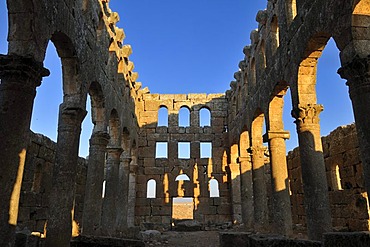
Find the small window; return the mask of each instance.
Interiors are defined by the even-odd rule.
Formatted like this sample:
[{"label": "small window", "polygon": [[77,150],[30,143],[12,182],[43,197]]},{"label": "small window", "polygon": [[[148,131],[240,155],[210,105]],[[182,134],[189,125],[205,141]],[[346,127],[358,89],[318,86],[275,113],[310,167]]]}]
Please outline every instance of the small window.
[{"label": "small window", "polygon": [[181,107],[179,111],[179,126],[182,127],[189,127],[190,125],[190,110],[186,107]]},{"label": "small window", "polygon": [[158,119],[157,126],[164,126],[168,127],[168,109],[165,107],[163,106],[162,105],[158,111]]},{"label": "small window", "polygon": [[156,198],[156,181],[154,179],[150,179],[149,181],[148,179],[147,186],[147,198]]},{"label": "small window", "polygon": [[168,158],[168,147],[167,142],[157,142],[156,145],[156,154],[155,158]]},{"label": "small window", "polygon": [[185,174],[181,174],[177,176],[175,180],[176,181],[190,181],[190,178]]},{"label": "small window", "polygon": [[200,158],[212,158],[212,143],[210,142],[201,142],[200,145]]},{"label": "small window", "polygon": [[178,145],[178,158],[181,159],[190,159],[190,142],[179,142]]},{"label": "small window", "polygon": [[209,181],[209,185],[210,197],[219,197],[219,184],[217,180],[216,179],[212,179]]},{"label": "small window", "polygon": [[39,163],[36,167],[34,174],[33,182],[32,186],[31,191],[35,193],[39,193],[41,188],[42,176],[42,165],[40,164]]},{"label": "small window", "polygon": [[106,197],[105,196],[106,188],[106,182],[104,179],[102,187],[102,198]]},{"label": "small window", "polygon": [[206,108],[202,108],[200,111],[200,126],[202,127],[207,126],[211,126],[211,115],[210,110],[209,110]]},{"label": "small window", "polygon": [[339,190],[343,190],[341,182],[340,171],[339,166],[337,165],[335,165],[335,170],[334,168],[331,172],[331,176],[332,180],[333,190],[337,191]]}]

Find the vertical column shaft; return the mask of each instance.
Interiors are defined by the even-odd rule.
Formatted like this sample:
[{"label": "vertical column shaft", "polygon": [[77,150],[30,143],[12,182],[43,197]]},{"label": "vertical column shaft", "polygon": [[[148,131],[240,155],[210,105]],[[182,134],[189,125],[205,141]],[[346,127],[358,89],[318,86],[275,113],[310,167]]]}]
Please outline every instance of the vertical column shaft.
[{"label": "vertical column shaft", "polygon": [[119,147],[108,147],[107,152],[108,154],[106,162],[106,179],[105,196],[103,201],[102,224],[103,229],[102,230],[103,234],[107,234],[111,236],[115,235],[116,231],[115,227],[116,225],[117,199],[118,194],[117,194],[119,182],[119,174],[120,156],[123,150]]},{"label": "vertical column shaft", "polygon": [[72,217],[74,205],[74,200],[77,164],[81,126],[82,121],[86,115],[86,111],[84,109],[65,103],[61,103],[59,111],[58,134],[57,143],[56,158],[53,173],[53,184],[52,191],[50,195],[49,214],[49,218],[47,224],[47,233],[46,246],[54,246],[56,247],[69,246],[72,230]]},{"label": "vertical column shaft", "polygon": [[250,150],[252,158],[252,167],[253,185],[254,207],[254,222],[256,230],[265,231],[269,229],[267,229],[268,217],[268,206],[267,197],[266,184],[264,176],[265,176],[264,163],[264,152],[265,148],[262,146],[252,146]]},{"label": "vertical column shaft", "polygon": [[88,165],[85,194],[84,201],[83,224],[83,235],[99,235],[101,228],[102,197],[102,193],[104,177],[105,155],[107,145],[109,141],[109,134],[101,131],[93,133],[90,139],[90,143]]},{"label": "vertical column shaft", "polygon": [[42,63],[34,61],[32,58],[26,58],[14,55],[0,55],[0,141],[0,168],[1,172],[0,177],[0,230],[0,246],[6,246],[13,241],[14,232],[17,221],[19,198],[23,173],[26,150],[29,138],[29,131],[31,119],[34,98],[36,94],[36,87],[40,85],[42,77],[49,75],[49,71],[43,67]]},{"label": "vertical column shaft", "polygon": [[274,225],[275,223],[274,229],[277,233],[285,235],[292,235],[292,222],[291,207],[288,182],[288,173],[286,159],[286,150],[285,139],[289,139],[289,132],[280,131],[276,132],[269,131],[268,133],[270,156],[271,168],[272,190],[272,194],[274,210],[273,213]]},{"label": "vertical column shaft", "polygon": [[231,190],[232,199],[233,215],[233,219],[234,223],[240,223],[242,222],[241,209],[241,188],[240,169],[239,164],[235,163],[236,164],[229,164],[229,165],[231,172],[231,186],[232,192]]},{"label": "vertical column shaft", "polygon": [[370,101],[370,57],[364,58],[355,58],[352,62],[341,68],[338,72],[341,76],[343,78],[347,79],[347,84],[349,87],[349,92],[352,103],[357,133],[360,149],[361,159],[363,167],[364,178],[367,194],[370,195],[370,113],[369,109]]},{"label": "vertical column shaft", "polygon": [[298,105],[298,108],[293,109],[292,114],[296,121],[299,144],[303,186],[304,192],[306,217],[307,221],[308,235],[310,239],[321,240],[323,233],[331,231],[331,216],[325,167],[320,132],[319,115],[323,108],[321,105],[313,104],[308,104],[306,105]]},{"label": "vertical column shaft", "polygon": [[136,176],[138,168],[137,160],[135,156],[135,159],[132,160],[130,164],[129,172],[128,191],[128,196],[127,217],[127,221],[128,227],[134,227],[135,223],[134,221],[135,217],[136,194]]},{"label": "vertical column shaft", "polygon": [[124,231],[127,227],[128,208],[128,204],[129,182],[129,169],[131,158],[125,157],[121,157],[121,160],[119,168],[118,194],[117,195],[117,205],[116,224],[117,230],[119,233]]},{"label": "vertical column shaft", "polygon": [[238,160],[240,164],[241,190],[241,198],[242,214],[242,218],[243,222],[248,230],[252,230],[253,228],[253,218],[254,212],[253,203],[253,186],[252,167],[251,158],[250,156],[248,157],[239,157]]}]

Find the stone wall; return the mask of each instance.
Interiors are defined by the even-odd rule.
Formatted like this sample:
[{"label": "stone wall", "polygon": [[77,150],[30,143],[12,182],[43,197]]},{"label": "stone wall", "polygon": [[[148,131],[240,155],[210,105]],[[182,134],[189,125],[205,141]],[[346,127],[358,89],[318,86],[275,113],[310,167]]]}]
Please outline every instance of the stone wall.
[{"label": "stone wall", "polygon": [[[27,151],[20,200],[18,220],[18,227],[22,229],[26,228],[32,232],[37,232],[44,233],[44,229],[45,223],[48,218],[49,198],[52,186],[53,167],[55,160],[56,143],[43,135],[30,132],[30,140]],[[85,190],[87,167],[87,162],[84,158],[79,158],[77,166],[77,171],[74,216],[74,231],[79,230],[76,226],[80,224],[82,219],[84,192]]]},{"label": "stone wall", "polygon": [[[139,154],[136,191],[136,225],[141,225],[148,228],[162,228],[167,229],[171,227],[172,219],[172,198],[177,197],[189,197],[194,199],[193,219],[205,225],[213,225],[220,223],[230,222],[232,217],[228,176],[225,167],[225,157],[226,134],[225,127],[227,112],[227,102],[223,94],[200,94],[174,95],[144,94],[140,112],[139,123],[141,130],[139,141]],[[186,127],[179,127],[179,111],[181,107],[186,107],[189,111],[190,124]],[[210,110],[211,120],[210,126],[200,126],[199,114],[202,107]],[[200,153],[201,142],[212,142],[212,154],[210,158],[201,158]],[[186,142],[190,147],[190,154],[188,158],[178,158],[178,142]],[[158,126],[158,110],[164,106],[168,112],[168,126]],[[168,156],[164,158],[156,158],[156,142],[166,142]],[[156,189],[155,198],[147,198],[147,184],[150,179],[155,179]],[[210,197],[210,179],[216,179],[219,187],[219,197]],[[186,174],[191,181],[174,181],[181,174]]]},{"label": "stone wall", "polygon": [[[323,148],[328,184],[329,196],[331,205],[332,221],[334,229],[338,230],[355,231],[368,231],[370,226],[369,222],[369,210],[366,199],[367,195],[365,191],[363,179],[363,171],[359,153],[359,147],[355,125],[351,125],[338,127],[326,137],[322,137]],[[293,223],[304,228],[306,223],[306,216],[304,206],[304,197],[302,185],[299,151],[299,147],[288,153],[287,160],[289,173],[291,196]]]}]

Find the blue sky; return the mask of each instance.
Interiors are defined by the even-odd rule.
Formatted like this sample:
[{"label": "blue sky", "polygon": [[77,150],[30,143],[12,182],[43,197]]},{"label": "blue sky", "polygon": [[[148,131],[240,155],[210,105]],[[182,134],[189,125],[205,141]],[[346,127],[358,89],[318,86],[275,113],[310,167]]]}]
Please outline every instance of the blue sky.
[{"label": "blue sky", "polygon": [[[135,63],[135,71],[139,73],[139,81],[153,93],[222,93],[229,89],[229,83],[233,80],[233,75],[238,69],[238,62],[244,58],[242,51],[244,46],[250,44],[250,31],[258,27],[255,18],[258,10],[266,8],[267,0],[246,1],[242,0],[175,0],[162,0],[158,1],[148,0],[110,0],[110,8],[120,14],[120,21],[117,25],[125,30],[126,36],[124,43],[132,45],[133,53],[129,59]],[[331,40],[324,51],[323,56],[319,59],[317,85],[318,103],[324,104],[324,111],[321,115],[321,135],[326,135],[338,126],[353,123],[353,115],[347,88],[336,72],[339,67],[339,52]],[[56,141],[58,110],[59,105],[62,101],[61,66],[53,45],[49,45],[44,66],[50,69],[51,75],[43,80],[42,84],[37,90],[31,128],[36,132],[42,133]],[[285,129],[290,131],[292,138],[286,143],[289,150],[297,145],[294,120],[290,115],[291,106],[290,95],[287,95],[284,110],[284,117]],[[6,1],[2,0],[0,6],[0,53],[7,54],[7,26]],[[91,134],[91,117],[89,114],[84,121],[80,149],[80,155],[84,157],[88,154],[88,140]]]}]

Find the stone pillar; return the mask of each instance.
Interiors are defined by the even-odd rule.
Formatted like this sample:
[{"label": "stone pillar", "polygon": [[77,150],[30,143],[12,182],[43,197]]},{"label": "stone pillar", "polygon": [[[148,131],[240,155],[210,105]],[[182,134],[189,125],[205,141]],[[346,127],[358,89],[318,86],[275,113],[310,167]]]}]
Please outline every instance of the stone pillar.
[{"label": "stone pillar", "polygon": [[100,235],[101,225],[102,199],[102,193],[104,177],[105,156],[106,148],[110,138],[109,134],[104,131],[93,133],[90,139],[88,166],[84,201],[83,222],[83,235]]},{"label": "stone pillar", "polygon": [[270,230],[267,228],[268,220],[268,203],[267,196],[266,183],[264,177],[265,177],[264,160],[264,154],[265,148],[262,146],[254,146],[249,149],[252,159],[252,167],[253,187],[254,209],[254,226],[256,230],[261,231],[266,231]]},{"label": "stone pillar", "polygon": [[105,175],[106,179],[105,194],[103,201],[102,224],[102,231],[103,235],[115,236],[116,231],[115,227],[116,225],[117,199],[118,194],[117,194],[119,182],[119,174],[120,156],[123,151],[121,147],[108,147],[107,150],[106,171]]},{"label": "stone pillar", "polygon": [[136,195],[136,176],[138,168],[138,163],[137,165],[136,159],[133,159],[130,164],[129,182],[128,195],[128,212],[127,221],[128,227],[134,227],[135,225],[135,215]]},{"label": "stone pillar", "polygon": [[240,173],[240,169],[239,164],[235,163],[233,164],[229,164],[229,166],[231,173],[231,192],[232,198],[233,218],[233,223],[235,224],[239,224],[242,222],[241,209],[241,187],[240,189],[241,184]]},{"label": "stone pillar", "polygon": [[361,159],[363,167],[364,180],[367,193],[370,197],[370,113],[369,109],[370,103],[370,56],[365,58],[356,58],[350,63],[338,70],[338,72],[342,78],[347,79],[347,84],[349,87],[349,92],[352,103],[357,133],[360,149]]},{"label": "stone pillar", "polygon": [[0,246],[6,246],[13,241],[15,227],[17,222],[18,210],[18,205],[24,166],[25,156],[29,138],[29,131],[34,98],[36,94],[36,87],[41,84],[42,77],[49,75],[49,71],[43,67],[43,64],[32,59],[14,55],[0,55],[0,141],[0,171],[1,169],[0,182]]},{"label": "stone pillar", "polygon": [[253,187],[252,168],[251,157],[249,156],[247,157],[240,157],[239,156],[238,161],[240,165],[240,172],[241,192],[241,196],[242,220],[245,225],[247,230],[252,230],[254,221],[253,220],[254,211],[253,204]]},{"label": "stone pillar", "polygon": [[60,247],[69,246],[72,232],[72,222],[74,206],[74,201],[77,163],[81,128],[81,124],[87,112],[83,109],[77,106],[66,103],[61,103],[59,110],[58,135],[57,140],[57,146],[55,162],[53,170],[53,186],[50,194],[49,211],[49,217],[47,223],[47,231],[46,246]]},{"label": "stone pillar", "polygon": [[123,232],[124,232],[127,227],[128,208],[128,204],[129,182],[129,170],[131,159],[132,158],[126,157],[121,157],[121,159],[119,169],[119,175],[117,201],[116,227],[117,229],[118,236],[124,236],[119,234]]},{"label": "stone pillar", "polygon": [[299,142],[300,157],[305,204],[306,217],[307,221],[308,237],[314,240],[321,240],[323,233],[328,232],[332,230],[331,220],[331,216],[325,167],[320,133],[319,116],[320,112],[324,109],[322,105],[314,104],[309,104],[305,105],[300,105],[292,110],[292,115],[296,120],[297,130]]},{"label": "stone pillar", "polygon": [[274,231],[280,234],[288,236],[292,234],[292,222],[291,207],[289,189],[288,171],[287,167],[286,156],[286,147],[285,140],[289,139],[290,135],[288,131],[268,131],[267,136],[269,141],[270,159],[272,186],[273,211]]}]

